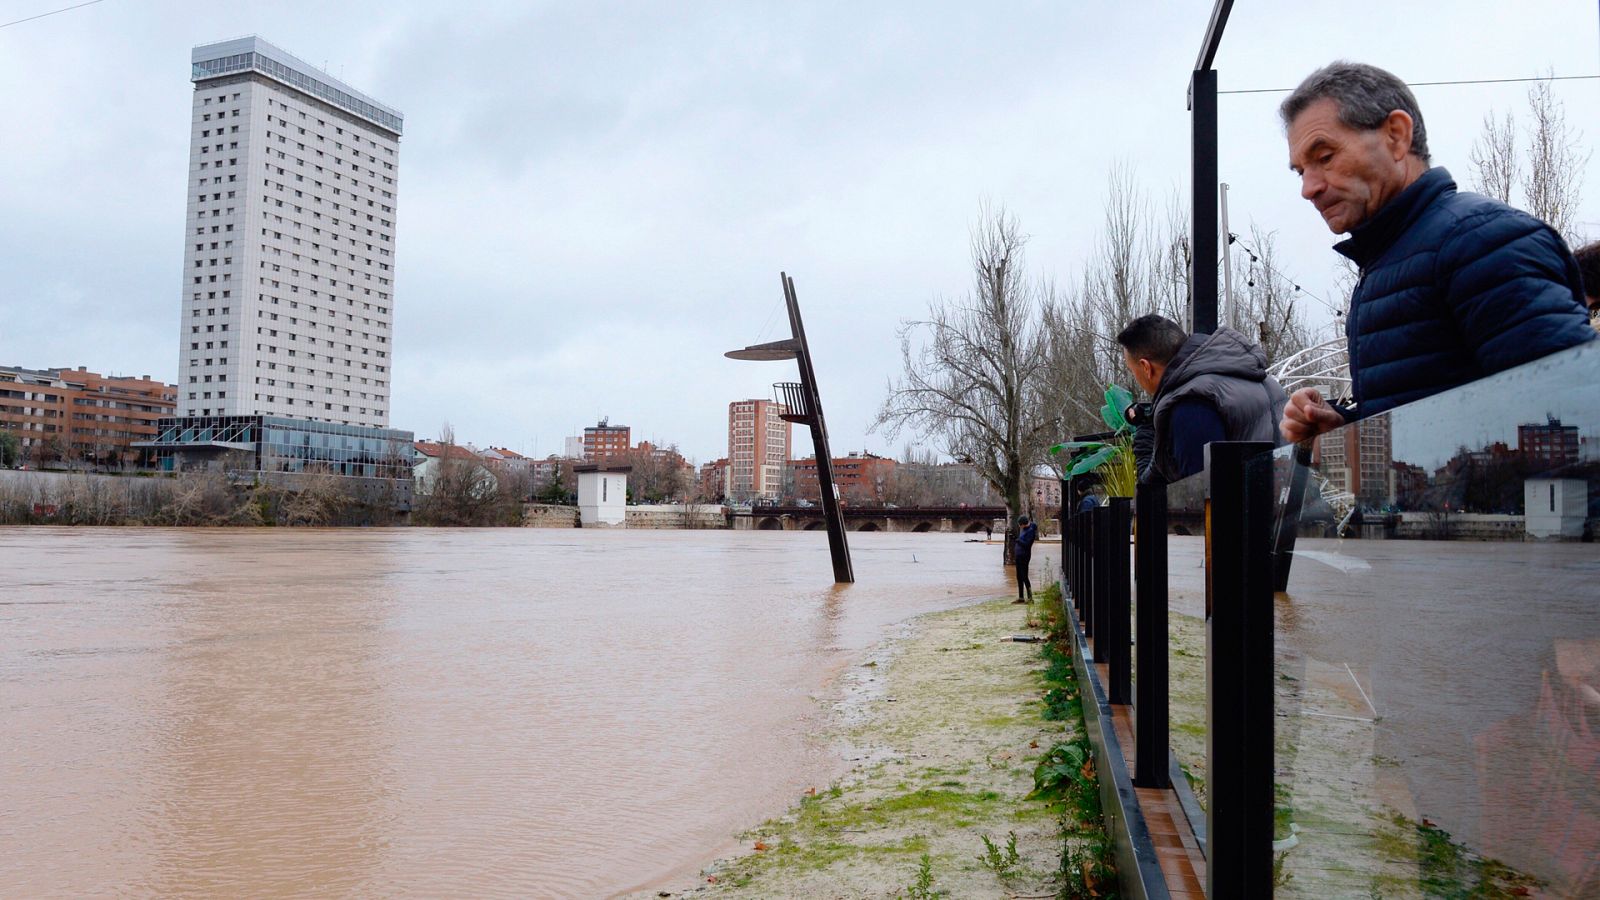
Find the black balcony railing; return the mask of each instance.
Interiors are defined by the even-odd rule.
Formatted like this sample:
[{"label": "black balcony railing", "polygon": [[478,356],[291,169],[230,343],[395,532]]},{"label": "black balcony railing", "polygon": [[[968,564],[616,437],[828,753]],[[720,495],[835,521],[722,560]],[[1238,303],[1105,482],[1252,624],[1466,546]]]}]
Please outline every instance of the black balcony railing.
[{"label": "black balcony railing", "polygon": [[781,417],[787,421],[808,424],[812,416],[806,393],[801,383],[783,382],[773,384],[774,400],[786,409]]}]

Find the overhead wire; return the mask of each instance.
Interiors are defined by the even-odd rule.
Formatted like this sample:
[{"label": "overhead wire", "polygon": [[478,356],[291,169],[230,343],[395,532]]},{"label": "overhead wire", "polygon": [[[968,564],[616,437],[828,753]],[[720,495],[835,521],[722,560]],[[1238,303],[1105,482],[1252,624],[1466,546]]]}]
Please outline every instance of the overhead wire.
[{"label": "overhead wire", "polygon": [[88,0],[77,4],[19,19],[0,24],[0,28],[5,28],[48,17],[103,2],[105,0]]},{"label": "overhead wire", "polygon": [[[1589,80],[1600,79],[1600,74],[1590,74],[1588,75],[1521,77],[1517,78],[1473,79],[1415,82],[1406,82],[1409,87],[1516,83],[1523,83],[1544,81]],[[1251,89],[1219,90],[1216,94],[1248,94],[1271,93],[1289,93],[1295,88],[1259,88]]]}]

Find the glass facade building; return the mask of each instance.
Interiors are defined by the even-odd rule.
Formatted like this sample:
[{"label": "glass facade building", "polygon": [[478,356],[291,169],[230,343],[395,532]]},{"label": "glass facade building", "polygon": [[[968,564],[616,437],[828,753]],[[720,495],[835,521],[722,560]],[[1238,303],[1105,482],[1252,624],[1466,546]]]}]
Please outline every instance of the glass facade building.
[{"label": "glass facade building", "polygon": [[221,466],[233,472],[327,474],[353,477],[411,481],[412,476],[413,434],[407,431],[256,415],[252,416],[208,416],[161,419],[156,439],[143,445],[155,450],[159,467],[168,471]]}]

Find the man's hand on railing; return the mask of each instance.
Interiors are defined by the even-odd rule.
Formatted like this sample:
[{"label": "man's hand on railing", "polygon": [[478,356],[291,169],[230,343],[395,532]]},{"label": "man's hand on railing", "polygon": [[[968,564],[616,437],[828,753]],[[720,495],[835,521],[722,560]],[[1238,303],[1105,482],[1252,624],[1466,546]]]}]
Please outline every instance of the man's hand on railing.
[{"label": "man's hand on railing", "polygon": [[1295,391],[1286,404],[1280,426],[1280,431],[1284,440],[1289,443],[1297,443],[1346,425],[1345,418],[1323,398],[1317,389],[1307,387]]}]

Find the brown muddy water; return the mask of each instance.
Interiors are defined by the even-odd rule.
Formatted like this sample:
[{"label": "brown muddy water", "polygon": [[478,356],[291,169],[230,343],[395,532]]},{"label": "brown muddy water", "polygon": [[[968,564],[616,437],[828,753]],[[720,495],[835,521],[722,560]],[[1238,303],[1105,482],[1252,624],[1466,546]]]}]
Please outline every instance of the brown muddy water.
[{"label": "brown muddy water", "polygon": [[[858,584],[833,588],[823,533],[494,530],[213,530],[0,528],[6,585],[0,592],[0,892],[7,896],[168,895],[431,895],[596,897],[684,877],[729,847],[733,834],[785,809],[797,795],[840,771],[840,757],[818,737],[833,676],[911,616],[1012,591],[997,545],[967,544],[963,535],[851,534]],[[1045,584],[1059,557],[1052,546],[1035,555],[1033,581]]]}]

